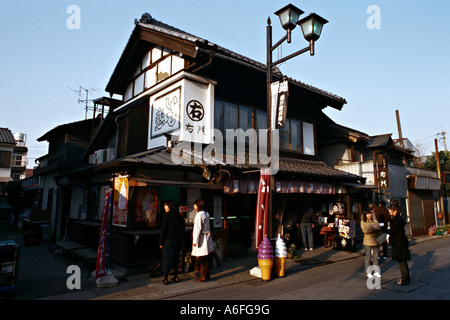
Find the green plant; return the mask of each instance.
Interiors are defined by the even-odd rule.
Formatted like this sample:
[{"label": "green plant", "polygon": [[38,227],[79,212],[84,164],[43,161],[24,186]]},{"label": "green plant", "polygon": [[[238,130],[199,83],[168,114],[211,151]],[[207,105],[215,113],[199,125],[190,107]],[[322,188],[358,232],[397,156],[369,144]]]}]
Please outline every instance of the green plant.
[{"label": "green plant", "polygon": [[296,251],[296,246],[294,244],[290,244],[292,245],[288,248],[288,253],[294,254],[296,253],[295,249]]},{"label": "green plant", "polygon": [[443,226],[441,227],[439,227],[435,230],[441,232],[443,235],[446,230],[447,232],[447,228]]}]

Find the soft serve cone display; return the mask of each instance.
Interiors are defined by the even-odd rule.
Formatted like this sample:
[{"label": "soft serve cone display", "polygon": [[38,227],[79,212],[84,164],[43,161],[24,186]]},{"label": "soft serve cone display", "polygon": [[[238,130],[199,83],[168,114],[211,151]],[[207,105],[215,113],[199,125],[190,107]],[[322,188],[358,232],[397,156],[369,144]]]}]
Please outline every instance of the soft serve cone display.
[{"label": "soft serve cone display", "polygon": [[285,273],[285,267],[287,259],[287,248],[285,243],[279,234],[275,245],[275,274],[280,277],[284,277]]},{"label": "soft serve cone display", "polygon": [[261,279],[264,280],[270,280],[271,278],[271,274],[274,262],[274,254],[273,249],[269,240],[265,234],[263,242],[259,245],[257,259],[258,257],[258,264],[260,268],[261,272]]}]

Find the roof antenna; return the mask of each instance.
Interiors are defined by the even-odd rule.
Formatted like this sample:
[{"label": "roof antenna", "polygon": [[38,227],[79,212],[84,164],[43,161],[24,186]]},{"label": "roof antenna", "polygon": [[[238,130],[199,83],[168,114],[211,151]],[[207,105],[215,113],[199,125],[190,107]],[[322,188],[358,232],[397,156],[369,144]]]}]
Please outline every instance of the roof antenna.
[{"label": "roof antenna", "polygon": [[[96,91],[98,91],[98,89],[91,89],[93,88],[88,89],[84,88],[81,86],[79,86],[79,90],[75,90],[69,87],[68,88],[73,91],[77,93],[78,93],[78,103],[85,103],[85,120],[87,120],[87,114],[89,109],[92,110],[94,110],[94,116],[95,114],[95,105],[94,107],[90,107],[88,106],[88,102],[94,100],[88,98],[89,96],[89,92]],[[86,92],[85,93],[85,99],[82,99],[82,91]]]}]

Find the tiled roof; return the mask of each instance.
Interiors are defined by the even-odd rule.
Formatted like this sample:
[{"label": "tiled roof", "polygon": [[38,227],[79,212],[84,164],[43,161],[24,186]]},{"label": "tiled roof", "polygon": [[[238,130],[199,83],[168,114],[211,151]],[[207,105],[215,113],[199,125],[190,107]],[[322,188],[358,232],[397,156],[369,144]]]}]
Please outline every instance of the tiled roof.
[{"label": "tiled roof", "polygon": [[15,145],[16,143],[14,136],[10,130],[11,129],[5,128],[0,128],[0,143],[8,144],[12,144]]},{"label": "tiled roof", "polygon": [[[136,25],[140,26],[146,29],[154,30],[160,32],[185,40],[191,41],[203,46],[207,46],[208,50],[213,50],[253,66],[259,68],[264,72],[266,71],[266,65],[227,49],[216,44],[212,43],[205,39],[196,36],[176,28],[154,19],[148,14],[144,14],[141,19],[135,21]],[[323,90],[292,78],[288,77],[289,81],[297,85],[312,91],[322,94],[346,104],[346,100],[339,96]],[[144,19],[144,15],[148,16]]]},{"label": "tiled roof", "polygon": [[[279,157],[279,168],[278,172],[297,176],[326,179],[335,179],[355,182],[361,179],[359,176],[329,167],[323,161],[316,161],[283,157]],[[172,155],[164,148],[157,148],[137,154],[128,156],[118,161],[125,162],[129,164],[134,163],[144,165],[163,165],[174,166],[176,165],[172,159]],[[195,163],[206,167],[210,164],[221,164],[217,156],[213,159],[209,159],[207,164],[201,154],[183,149],[181,157],[186,162],[180,165],[184,166],[193,167]],[[237,169],[241,171],[252,170],[258,170],[264,167],[262,164],[248,164],[248,154],[247,156],[247,164],[238,164],[237,159],[230,159],[229,163],[222,163],[224,169]]]}]

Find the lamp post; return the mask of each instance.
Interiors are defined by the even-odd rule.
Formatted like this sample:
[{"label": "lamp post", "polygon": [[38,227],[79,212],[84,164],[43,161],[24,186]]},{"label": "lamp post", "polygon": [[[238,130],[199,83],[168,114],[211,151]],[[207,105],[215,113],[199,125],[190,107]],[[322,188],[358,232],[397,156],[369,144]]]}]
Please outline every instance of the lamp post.
[{"label": "lamp post", "polygon": [[[268,144],[267,151],[269,157],[272,157],[271,132],[272,134],[272,109],[271,98],[272,68],[277,65],[304,53],[309,51],[310,55],[314,55],[314,44],[320,37],[323,27],[328,21],[316,14],[312,13],[299,21],[300,16],[305,12],[291,4],[289,4],[274,13],[280,18],[280,22],[282,26],[286,31],[286,35],[272,46],[272,29],[270,17],[268,18],[266,30],[267,36],[266,48],[267,52],[267,112]],[[274,62],[272,60],[272,52],[284,42],[291,43],[292,31],[298,25],[300,25],[305,39],[309,42],[308,46]],[[274,178],[271,173],[270,180],[270,186],[268,192],[269,201],[268,212],[268,232],[271,237],[272,235],[272,192],[274,185]]]}]

